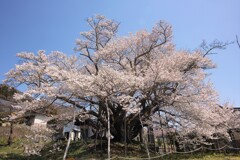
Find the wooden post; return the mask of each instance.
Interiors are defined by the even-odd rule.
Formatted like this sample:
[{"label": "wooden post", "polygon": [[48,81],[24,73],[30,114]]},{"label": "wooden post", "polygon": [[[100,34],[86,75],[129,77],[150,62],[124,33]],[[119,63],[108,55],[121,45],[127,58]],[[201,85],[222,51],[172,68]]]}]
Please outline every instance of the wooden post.
[{"label": "wooden post", "polygon": [[220,146],[219,143],[219,139],[217,139],[217,144],[219,152],[220,154],[221,152],[220,148],[219,150]]},{"label": "wooden post", "polygon": [[10,131],[8,139],[8,145],[10,146],[12,144],[12,140],[13,130],[13,122],[11,120],[10,125]]},{"label": "wooden post", "polygon": [[110,160],[110,136],[111,138],[110,133],[110,116],[108,104],[107,100],[106,98],[106,103],[107,113],[108,127],[107,134],[108,138],[107,136],[108,142],[108,160]]},{"label": "wooden post", "polygon": [[126,122],[126,114],[128,113],[125,113],[124,127],[124,132],[125,136],[124,134],[125,141],[124,139],[125,153],[125,158],[127,154],[127,139],[126,141],[127,138],[126,131],[127,133],[126,129],[127,131]]},{"label": "wooden post", "polygon": [[158,111],[159,115],[159,119],[162,133],[163,144],[164,148],[164,153],[166,153],[166,146],[164,136],[163,130],[163,126],[161,120],[161,116],[160,111]]},{"label": "wooden post", "polygon": [[101,152],[102,150],[102,139],[103,133],[102,124],[100,127],[101,135],[100,140]]},{"label": "wooden post", "polygon": [[[99,127],[97,127],[95,134],[96,134],[95,137],[95,151],[97,151],[97,140],[99,131]],[[97,124],[98,126],[98,121]]]},{"label": "wooden post", "polygon": [[[149,149],[148,149],[148,142],[147,142],[147,139],[145,137],[143,137],[143,142],[146,148],[146,152],[147,152],[148,158],[150,160],[152,158],[150,157]],[[139,111],[139,120],[142,128],[142,130],[144,126],[143,126],[142,120],[141,120],[140,111]],[[143,136],[145,136],[143,135]]]},{"label": "wooden post", "polygon": [[[13,121],[9,121],[10,123],[10,130],[8,140],[8,145],[10,146],[12,143],[13,127]],[[10,114],[12,114],[12,106],[10,109]],[[9,117],[9,119],[10,119],[10,118]]]},{"label": "wooden post", "polygon": [[70,130],[67,144],[66,148],[64,153],[63,160],[66,160],[67,153],[70,145],[71,139],[71,133],[73,129],[75,120],[75,105],[74,107],[73,118],[73,122],[72,120],[73,124],[72,128]]}]

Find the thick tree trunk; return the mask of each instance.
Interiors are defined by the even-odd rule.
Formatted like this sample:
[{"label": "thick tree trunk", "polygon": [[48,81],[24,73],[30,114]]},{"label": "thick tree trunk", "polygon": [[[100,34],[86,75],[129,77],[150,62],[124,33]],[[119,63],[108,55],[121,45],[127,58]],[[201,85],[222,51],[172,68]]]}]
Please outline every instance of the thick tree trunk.
[{"label": "thick tree trunk", "polygon": [[[126,143],[131,143],[134,138],[139,134],[142,128],[139,118],[139,114],[135,113],[131,113],[128,115],[126,115],[127,113],[120,104],[116,104],[108,103],[100,100],[99,105],[99,109],[98,114],[92,112],[88,112],[89,114],[94,116],[97,117],[99,123],[103,128],[107,130],[108,126],[107,108],[109,109],[110,113],[110,129],[111,133],[114,137],[113,141],[118,142],[124,143],[126,138]],[[146,107],[146,105],[142,111],[141,110],[140,116],[143,122],[147,121],[146,120],[146,117],[149,117],[154,110],[150,106]],[[90,119],[86,119],[86,125],[88,125],[93,126],[97,131],[97,127],[95,122]],[[126,121],[126,130],[125,127],[125,119]]]},{"label": "thick tree trunk", "polygon": [[114,137],[114,141],[125,143],[125,139],[126,141],[126,143],[130,143],[140,132],[142,127],[140,122],[139,119],[135,119],[134,121],[129,122],[127,118],[126,121],[126,127],[125,124],[125,120],[123,119],[120,121],[115,121],[113,125],[111,125],[111,133]]}]

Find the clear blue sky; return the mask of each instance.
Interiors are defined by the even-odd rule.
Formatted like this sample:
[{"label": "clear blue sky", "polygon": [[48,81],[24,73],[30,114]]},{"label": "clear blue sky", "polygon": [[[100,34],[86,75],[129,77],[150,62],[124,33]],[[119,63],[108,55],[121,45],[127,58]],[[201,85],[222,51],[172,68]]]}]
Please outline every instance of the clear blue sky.
[{"label": "clear blue sky", "polygon": [[[240,37],[240,0],[144,0],[41,0],[37,1],[29,0],[0,0],[0,81],[5,79],[4,74],[13,67],[19,60],[15,57],[16,53],[23,51],[35,52],[42,48],[48,52],[55,50],[59,50],[68,54],[74,54],[73,49],[75,46],[75,41],[79,36],[79,32],[88,30],[85,19],[96,14],[101,14],[121,22],[119,35],[126,35],[130,32],[135,32],[140,29],[149,29],[159,20],[165,20],[173,25],[174,33],[174,41],[178,49],[186,49],[193,50],[198,47],[203,40],[210,42],[216,39],[223,41],[234,41],[236,34]],[[220,96],[221,102],[228,101],[236,106],[240,107],[240,50],[235,43],[229,46],[226,50],[219,51],[217,55],[210,56],[219,67],[211,71],[212,75],[210,77],[214,85]]]}]

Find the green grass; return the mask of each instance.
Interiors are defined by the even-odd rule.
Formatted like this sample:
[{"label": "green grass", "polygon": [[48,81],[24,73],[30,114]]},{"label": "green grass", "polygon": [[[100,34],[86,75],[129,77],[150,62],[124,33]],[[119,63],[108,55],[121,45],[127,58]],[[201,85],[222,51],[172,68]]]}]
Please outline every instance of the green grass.
[{"label": "green grass", "polygon": [[[54,143],[53,142],[47,143],[41,152],[41,156],[28,156],[24,155],[24,151],[23,144],[29,143],[29,140],[24,136],[30,132],[23,127],[19,126],[14,126],[13,144],[11,146],[7,146],[7,140],[9,132],[9,128],[5,127],[0,127],[0,160],[61,160],[63,156],[65,148],[67,142],[65,141],[58,144],[59,150],[53,151],[53,147]],[[88,143],[78,142],[71,142],[68,155],[69,160],[74,160],[85,159],[83,160],[93,159],[102,160],[107,158],[107,144],[104,140],[102,144],[102,150],[99,142],[95,149],[94,140],[88,140]],[[165,156],[161,158],[155,158],[161,160],[240,160],[240,154],[228,154],[224,155],[223,153],[216,152],[214,153],[205,153],[183,154],[174,154]],[[129,144],[127,148],[128,152],[127,151],[127,156],[134,159],[143,158],[147,158],[147,155],[145,151],[144,146],[138,143],[133,144]],[[120,157],[124,157],[124,144],[120,143],[111,143],[111,157],[115,157],[115,159],[120,159]],[[155,157],[160,155],[151,152],[151,157]]]},{"label": "green grass", "polygon": [[[21,145],[22,142],[20,141],[14,141],[13,145],[9,147],[10,146],[0,146],[0,160],[61,160],[63,156],[64,152],[65,146],[67,142],[65,141],[58,144],[60,151],[52,152],[54,143],[49,143],[45,146],[41,152],[41,156],[25,156],[23,153],[23,149]],[[102,144],[103,150],[101,150],[101,144],[97,145],[96,150],[93,141],[88,143],[78,142],[72,142],[70,146],[68,156],[68,160],[78,160],[82,159],[86,160],[91,159],[103,160],[107,158],[106,141]],[[240,160],[240,154],[232,154],[228,153],[226,155],[222,153],[205,153],[183,154],[175,154],[168,155],[160,158],[155,158],[158,160]],[[139,158],[147,158],[147,154],[146,154],[144,149],[138,144],[132,144],[128,146],[128,153],[127,151],[128,158],[138,159]],[[120,157],[124,157],[124,145],[120,143],[111,144],[111,157],[115,157],[116,160],[121,159]],[[160,156],[152,152],[150,157]]]},{"label": "green grass", "polygon": [[0,155],[10,154],[12,153],[21,154],[23,151],[22,143],[23,143],[22,139],[16,139],[14,140],[12,145],[10,146],[8,146],[6,141],[4,140],[2,139],[4,138],[0,138]]},{"label": "green grass", "polygon": [[240,155],[230,154],[225,155],[221,153],[205,153],[203,154],[199,153],[197,154],[184,154],[178,155],[180,154],[174,154],[170,156],[166,156],[162,158],[159,159],[163,160],[169,159],[178,160],[240,160]]}]

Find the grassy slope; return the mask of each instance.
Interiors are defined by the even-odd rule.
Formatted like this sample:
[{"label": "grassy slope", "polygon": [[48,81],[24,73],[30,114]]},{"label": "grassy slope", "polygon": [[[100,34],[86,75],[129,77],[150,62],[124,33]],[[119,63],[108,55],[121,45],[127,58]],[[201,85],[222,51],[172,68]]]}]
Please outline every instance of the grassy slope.
[{"label": "grassy slope", "polygon": [[[0,147],[0,159],[3,160],[61,160],[64,152],[66,142],[60,143],[59,144],[60,151],[52,152],[53,148],[53,144],[49,143],[41,152],[42,156],[41,157],[37,156],[29,156],[31,157],[24,156],[22,152],[23,150],[20,145],[20,142],[15,142],[11,147],[3,146]],[[72,143],[70,147],[68,156],[68,160],[97,159],[99,160],[107,158],[106,152],[107,153],[106,149],[102,151],[100,149],[100,145],[97,146],[97,151],[95,151],[95,147],[93,142],[88,144],[82,143],[76,142],[78,143]],[[199,153],[197,154],[175,154],[158,158],[160,160],[185,160],[183,159],[200,160],[240,160],[240,154],[230,154],[226,155],[218,153],[209,154],[203,154]],[[135,159],[139,157],[145,158],[146,154],[144,150],[138,145],[128,145],[128,156]],[[117,157],[124,157],[124,145],[122,144],[116,143],[111,146],[111,151],[112,157],[115,157],[115,159],[121,159]],[[106,144],[104,143],[102,148],[106,148]],[[157,156],[152,153],[151,157]]]}]

